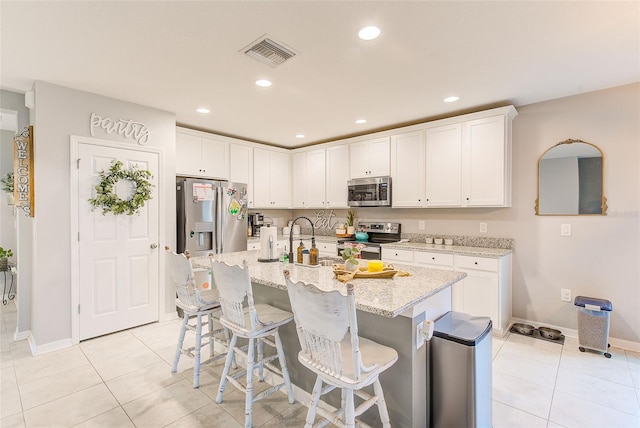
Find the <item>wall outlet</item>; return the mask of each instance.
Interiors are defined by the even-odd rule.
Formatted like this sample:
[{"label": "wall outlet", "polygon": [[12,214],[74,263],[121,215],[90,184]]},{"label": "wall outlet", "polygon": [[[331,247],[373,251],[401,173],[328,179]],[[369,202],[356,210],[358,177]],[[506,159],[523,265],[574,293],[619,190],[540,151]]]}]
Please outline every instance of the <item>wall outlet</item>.
[{"label": "wall outlet", "polygon": [[420,230],[424,230],[425,228],[425,221],[421,220],[418,223],[418,229]]},{"label": "wall outlet", "polygon": [[566,237],[570,237],[571,235],[571,224],[561,224],[561,228],[560,235]]},{"label": "wall outlet", "polygon": [[273,226],[277,226],[277,219],[275,218],[273,218]]},{"label": "wall outlet", "polygon": [[571,289],[561,289],[561,301],[567,302],[571,302],[572,300],[572,296]]},{"label": "wall outlet", "polygon": [[481,222],[479,228],[480,233],[487,233],[487,223],[485,223]]}]

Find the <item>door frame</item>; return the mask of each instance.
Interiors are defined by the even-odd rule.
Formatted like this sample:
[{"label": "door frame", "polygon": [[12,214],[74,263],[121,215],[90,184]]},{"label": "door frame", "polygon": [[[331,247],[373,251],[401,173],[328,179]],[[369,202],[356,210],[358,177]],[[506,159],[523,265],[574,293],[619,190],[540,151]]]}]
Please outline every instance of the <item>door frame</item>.
[{"label": "door frame", "polygon": [[[166,241],[165,231],[166,227],[166,217],[165,212],[162,208],[164,204],[164,150],[160,148],[141,146],[128,144],[82,136],[70,135],[70,226],[71,257],[71,322],[72,344],[79,344],[79,314],[77,310],[80,300],[79,269],[79,242],[77,238],[79,231],[79,211],[78,207],[79,199],[78,191],[79,173],[77,166],[78,153],[80,144],[86,144],[117,149],[140,151],[158,154],[158,180],[157,187],[158,209],[158,254],[160,254],[163,247],[162,243]],[[165,285],[165,258],[159,256],[158,265],[158,322],[163,315],[166,301]]]}]

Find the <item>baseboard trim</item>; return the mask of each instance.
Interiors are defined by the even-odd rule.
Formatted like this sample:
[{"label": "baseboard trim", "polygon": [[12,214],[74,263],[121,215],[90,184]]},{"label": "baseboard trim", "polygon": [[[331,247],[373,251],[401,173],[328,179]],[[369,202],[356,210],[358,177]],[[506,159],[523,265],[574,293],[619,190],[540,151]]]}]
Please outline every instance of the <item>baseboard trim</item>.
[{"label": "baseboard trim", "polygon": [[58,341],[46,343],[47,344],[38,345],[31,331],[28,338],[28,339],[32,354],[35,356],[58,350],[69,347],[73,345],[71,338],[63,339]]},{"label": "baseboard trim", "polygon": [[19,332],[16,327],[16,331],[14,333],[14,341],[19,341],[29,339],[30,334],[31,336],[31,331],[29,330]]},{"label": "baseboard trim", "polygon": [[[578,338],[578,330],[567,329],[566,327],[557,326],[546,323],[542,323],[518,318],[512,318],[511,321],[513,323],[523,323],[531,325],[537,328],[543,326],[553,328],[561,331],[563,335],[567,337]],[[609,341],[610,345],[622,349],[636,352],[640,352],[640,342],[636,342],[620,339],[609,337]]]}]

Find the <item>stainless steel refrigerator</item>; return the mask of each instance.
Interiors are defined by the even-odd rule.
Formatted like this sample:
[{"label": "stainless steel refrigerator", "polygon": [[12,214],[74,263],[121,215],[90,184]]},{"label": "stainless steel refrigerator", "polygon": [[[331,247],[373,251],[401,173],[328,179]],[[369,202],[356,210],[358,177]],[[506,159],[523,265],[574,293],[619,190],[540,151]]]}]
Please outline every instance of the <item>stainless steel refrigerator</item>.
[{"label": "stainless steel refrigerator", "polygon": [[217,254],[238,251],[247,251],[247,185],[222,181],[181,177],[176,177],[177,235],[177,252],[188,250],[192,256],[205,256],[211,253]]}]

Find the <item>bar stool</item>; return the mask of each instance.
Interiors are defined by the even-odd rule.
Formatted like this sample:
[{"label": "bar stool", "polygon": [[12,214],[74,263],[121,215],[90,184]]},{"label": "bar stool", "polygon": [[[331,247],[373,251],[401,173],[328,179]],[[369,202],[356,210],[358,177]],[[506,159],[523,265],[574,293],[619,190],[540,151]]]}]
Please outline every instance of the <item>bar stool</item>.
[{"label": "bar stool", "polygon": [[[177,254],[171,251],[169,247],[165,247],[167,264],[177,293],[176,304],[183,312],[183,319],[174,360],[171,372],[176,373],[181,354],[194,358],[194,369],[193,388],[199,388],[200,369],[201,365],[216,361],[225,357],[225,352],[214,357],[214,335],[224,332],[228,344],[228,332],[225,328],[213,329],[213,318],[219,318],[220,304],[217,300],[205,300],[195,282],[193,268],[187,251],[183,254]],[[187,331],[195,332],[195,346],[184,348],[185,335]],[[203,345],[210,345],[210,358],[205,361],[201,361],[201,349]],[[202,335],[202,320],[206,317],[208,324],[208,331]],[[188,322],[191,317],[196,317],[196,324],[192,325]]]},{"label": "bar stool", "polygon": [[[289,272],[285,270],[285,278],[300,342],[302,350],[298,353],[298,360],[317,375],[310,402],[306,420],[305,428],[312,427],[317,413],[325,419],[320,426],[330,423],[342,427],[354,427],[355,419],[375,404],[378,408],[379,414],[384,427],[390,427],[390,421],[379,377],[381,373],[393,365],[399,359],[396,350],[358,336],[355,302],[352,282],[347,284],[347,297],[336,291],[323,292],[313,285],[300,282],[295,283],[291,281]],[[320,397],[336,388],[341,388],[341,407],[333,413],[318,406]],[[361,390],[369,385],[373,385],[373,396]],[[364,401],[355,408],[354,393]],[[365,362],[371,365],[366,367]]]},{"label": "bar stool", "polygon": [[[294,404],[294,397],[279,332],[279,327],[291,321],[294,316],[290,313],[266,304],[254,304],[253,294],[246,259],[241,266],[231,266],[213,259],[211,261],[213,278],[219,293],[222,310],[221,323],[233,333],[216,400],[217,403],[221,403],[227,382],[245,393],[245,427],[252,427],[252,403],[268,396],[285,386],[287,391],[289,403]],[[253,396],[253,371],[258,370],[259,382],[264,380],[264,366],[283,377],[283,382]],[[236,352],[245,356],[247,368],[230,375],[229,371]],[[264,358],[264,343],[276,349],[276,354]],[[237,346],[238,337],[250,340],[248,346],[242,347]],[[237,380],[246,374],[246,388]],[[277,358],[279,360],[280,370],[270,362]],[[255,353],[256,346],[258,354],[257,361]],[[242,307],[246,299],[247,307]]]}]

